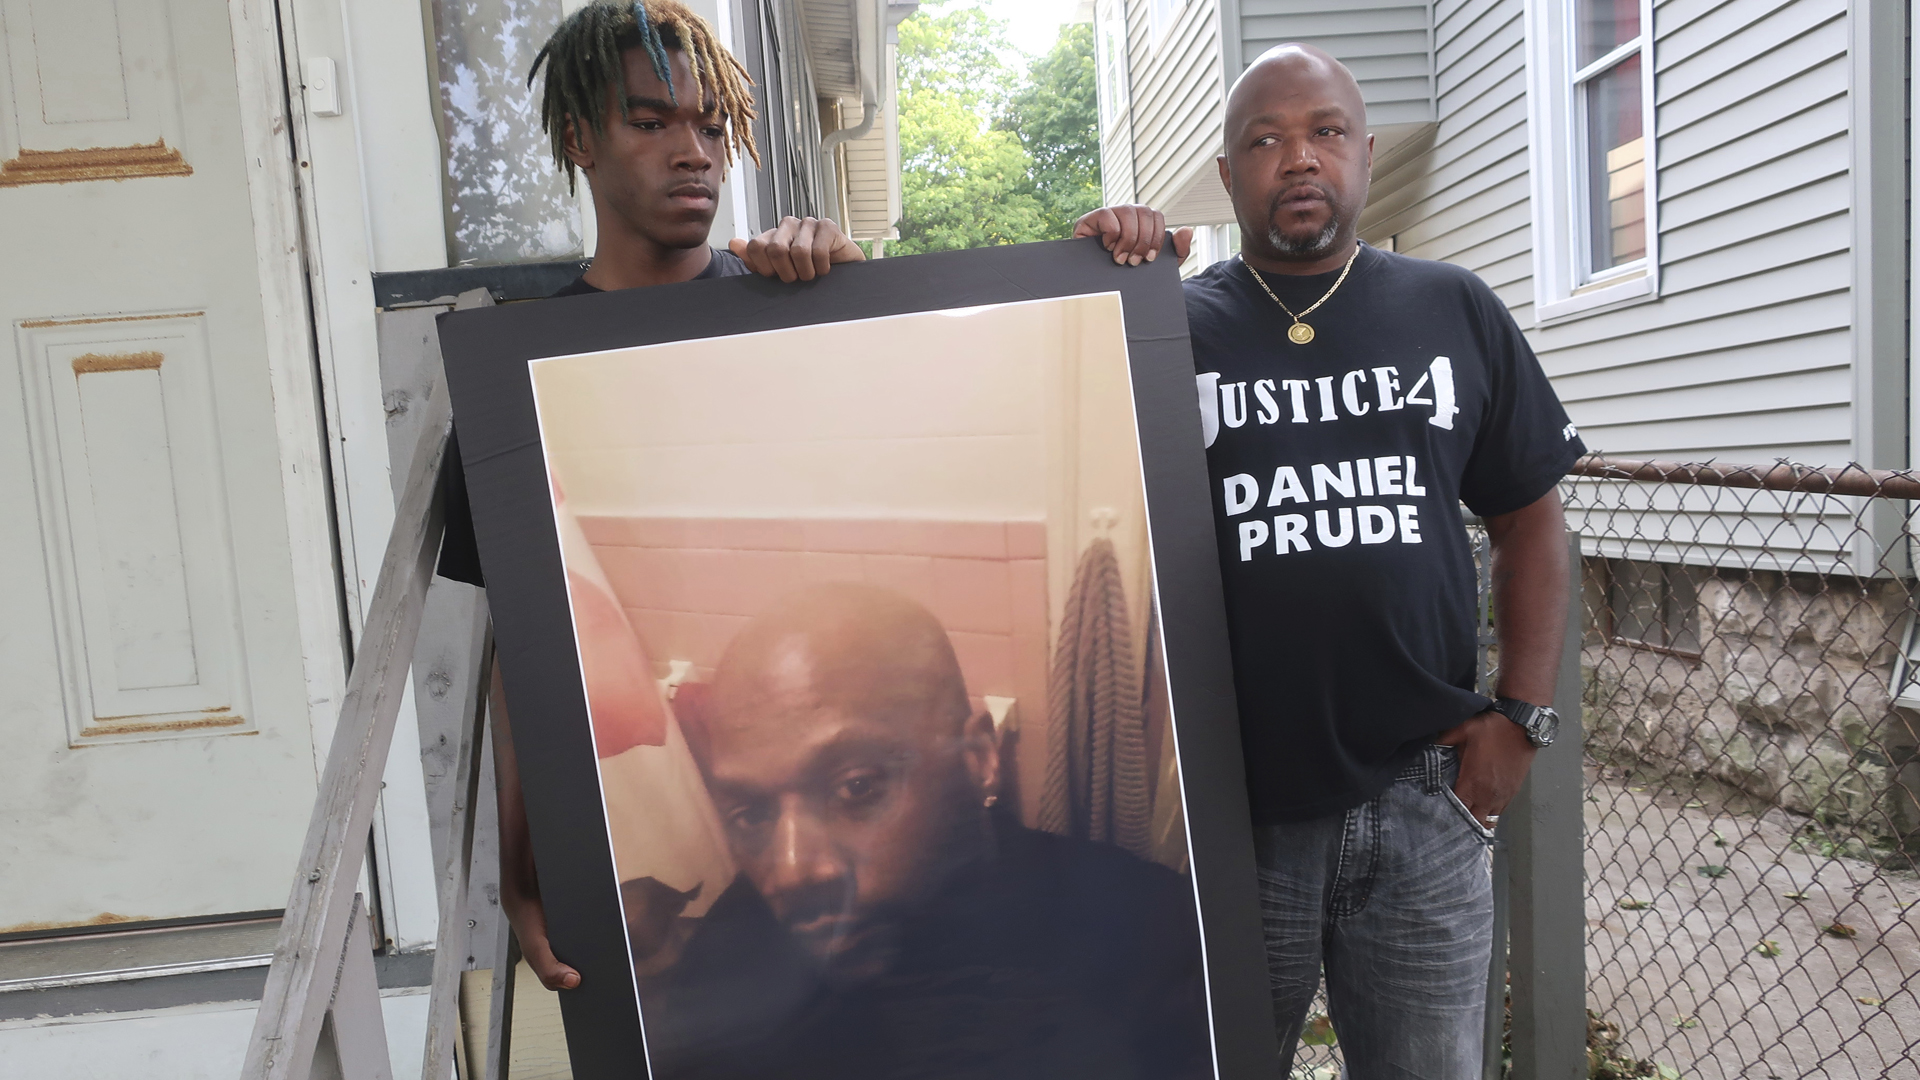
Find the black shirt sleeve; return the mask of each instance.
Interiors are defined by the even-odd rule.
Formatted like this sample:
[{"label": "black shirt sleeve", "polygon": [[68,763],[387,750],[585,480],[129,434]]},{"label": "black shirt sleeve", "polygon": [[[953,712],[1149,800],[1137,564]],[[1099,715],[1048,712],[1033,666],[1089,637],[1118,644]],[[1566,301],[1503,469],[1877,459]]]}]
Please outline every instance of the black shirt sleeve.
[{"label": "black shirt sleeve", "polygon": [[1491,397],[1460,485],[1460,500],[1483,518],[1520,510],[1544,496],[1587,451],[1531,348],[1503,303],[1477,278],[1472,281],[1473,300],[1485,337]]},{"label": "black shirt sleeve", "polygon": [[[436,572],[440,576],[484,588],[485,584],[480,562],[456,428],[447,447],[447,467],[444,473],[445,493],[445,529]],[[714,248],[709,264],[695,280],[746,275],[753,273],[741,259],[726,250]],[[586,282],[584,274],[552,294],[551,298],[597,294],[604,291]]]},{"label": "black shirt sleeve", "polygon": [[483,588],[485,584],[479,560],[470,504],[456,429],[449,436],[443,473],[444,495],[444,531],[437,568],[437,575]]}]

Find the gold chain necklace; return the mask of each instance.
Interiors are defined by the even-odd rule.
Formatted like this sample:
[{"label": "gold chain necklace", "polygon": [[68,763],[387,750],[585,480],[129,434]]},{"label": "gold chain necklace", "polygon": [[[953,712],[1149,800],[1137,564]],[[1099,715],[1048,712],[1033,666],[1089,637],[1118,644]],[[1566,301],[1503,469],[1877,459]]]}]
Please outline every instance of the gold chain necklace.
[{"label": "gold chain necklace", "polygon": [[1298,314],[1293,313],[1279,298],[1264,279],[1260,272],[1247,263],[1243,254],[1239,255],[1240,260],[1263,290],[1294,322],[1287,332],[1288,339],[1295,344],[1304,345],[1313,342],[1315,335],[1313,328],[1302,320],[1326,302],[1346,279],[1356,259],[1360,248],[1357,243],[1355,250],[1343,268],[1339,277],[1330,289],[1316,302]]}]

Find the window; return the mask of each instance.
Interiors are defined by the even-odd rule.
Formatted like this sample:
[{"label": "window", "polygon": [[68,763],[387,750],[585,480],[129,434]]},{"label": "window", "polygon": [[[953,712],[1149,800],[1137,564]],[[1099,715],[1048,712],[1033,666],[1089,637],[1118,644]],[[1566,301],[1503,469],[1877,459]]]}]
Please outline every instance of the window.
[{"label": "window", "polygon": [[1126,0],[1098,0],[1095,10],[1095,31],[1102,189],[1105,202],[1109,205],[1134,202],[1133,143],[1130,99],[1129,44]]},{"label": "window", "polygon": [[1114,128],[1125,118],[1130,108],[1128,70],[1128,54],[1123,0],[1102,0],[1096,12],[1097,72],[1097,94],[1101,127],[1103,132]]},{"label": "window", "polygon": [[1658,295],[1651,0],[1532,0],[1529,13],[1531,152],[1533,171],[1536,319],[1547,322]]},{"label": "window", "polygon": [[1626,645],[1693,659],[1700,657],[1697,570],[1683,565],[1608,558],[1605,562],[1606,603],[1605,610],[1609,639],[1615,644]]},{"label": "window", "polygon": [[1159,45],[1185,6],[1187,0],[1148,0],[1150,42],[1155,48]]},{"label": "window", "polygon": [[1239,227],[1233,224],[1195,226],[1188,260],[1182,264],[1181,273],[1182,278],[1190,277],[1219,262],[1233,258],[1241,249]]},{"label": "window", "polygon": [[[580,257],[588,228],[581,211],[591,206],[584,177],[579,179],[578,196],[569,194],[566,176],[553,164],[547,136],[539,125],[539,85],[529,86],[525,77],[536,50],[562,19],[562,6],[555,1],[516,4],[506,0],[433,0],[431,7],[442,158],[444,163],[449,260],[454,264],[505,263]],[[515,18],[518,34],[501,34],[499,26]]]}]

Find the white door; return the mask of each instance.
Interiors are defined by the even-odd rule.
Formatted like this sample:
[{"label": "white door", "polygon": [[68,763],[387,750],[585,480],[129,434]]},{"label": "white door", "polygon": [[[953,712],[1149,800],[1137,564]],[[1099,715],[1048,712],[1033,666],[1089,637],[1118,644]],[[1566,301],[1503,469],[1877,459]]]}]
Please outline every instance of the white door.
[{"label": "white door", "polygon": [[293,554],[326,539],[290,534],[289,519],[324,523],[324,504],[302,513],[286,446],[300,444],[298,393],[277,392],[269,370],[288,335],[266,321],[256,223],[262,139],[247,140],[243,117],[274,114],[260,94],[242,104],[227,0],[0,0],[0,583],[0,932],[253,911],[284,906],[317,781],[302,638],[322,668],[339,666],[313,634],[313,582],[297,579]]}]

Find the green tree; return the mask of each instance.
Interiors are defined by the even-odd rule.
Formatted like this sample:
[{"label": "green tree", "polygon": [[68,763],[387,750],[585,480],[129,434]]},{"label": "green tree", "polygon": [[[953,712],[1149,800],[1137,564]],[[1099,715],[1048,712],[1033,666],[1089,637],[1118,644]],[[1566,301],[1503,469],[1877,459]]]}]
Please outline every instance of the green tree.
[{"label": "green tree", "polygon": [[904,254],[1066,238],[1077,218],[1101,204],[1095,66],[1091,25],[1068,25],[1047,55],[1030,63],[1007,42],[1005,25],[974,4],[929,5],[899,25],[899,58],[903,216],[892,252]]},{"label": "green tree", "polygon": [[1003,58],[1011,52],[1003,25],[975,6],[934,13],[924,8],[899,26],[900,132],[903,214],[892,252],[907,254],[1023,242],[1041,237],[1046,212],[1033,187],[1031,157],[1016,133],[993,126],[1017,86],[1019,75]]},{"label": "green tree", "polygon": [[1033,64],[1024,83],[1010,99],[999,126],[1017,134],[1032,160],[1031,173],[1034,191],[1041,202],[1044,234],[1049,238],[1069,237],[1074,221],[1102,204],[1096,70],[1092,24],[1066,25],[1051,51]]}]

